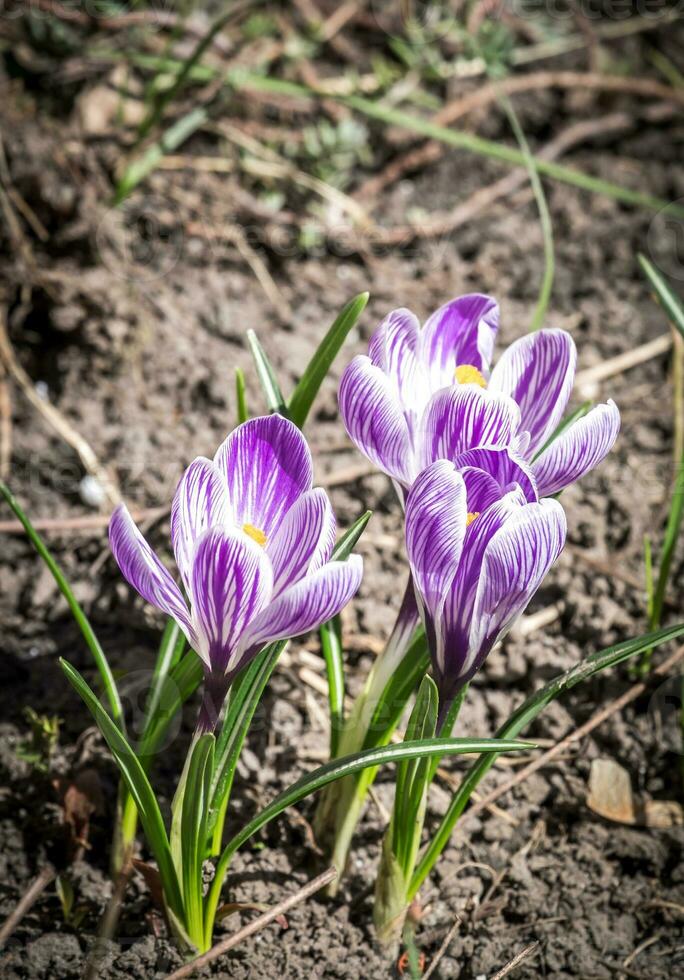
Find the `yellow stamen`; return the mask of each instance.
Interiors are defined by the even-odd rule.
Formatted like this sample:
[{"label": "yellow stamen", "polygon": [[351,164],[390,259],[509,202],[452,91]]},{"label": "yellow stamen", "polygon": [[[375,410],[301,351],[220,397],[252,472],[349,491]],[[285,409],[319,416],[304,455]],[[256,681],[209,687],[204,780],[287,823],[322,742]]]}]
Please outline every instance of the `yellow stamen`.
[{"label": "yellow stamen", "polygon": [[455,374],[455,380],[460,384],[475,384],[483,388],[487,388],[487,382],[483,375],[474,365],[464,364],[456,367]]},{"label": "yellow stamen", "polygon": [[480,516],[480,512],[471,512],[467,514],[466,522],[466,526],[468,526]]},{"label": "yellow stamen", "polygon": [[243,525],[242,530],[262,547],[267,543],[267,535],[260,529],[248,523]]}]

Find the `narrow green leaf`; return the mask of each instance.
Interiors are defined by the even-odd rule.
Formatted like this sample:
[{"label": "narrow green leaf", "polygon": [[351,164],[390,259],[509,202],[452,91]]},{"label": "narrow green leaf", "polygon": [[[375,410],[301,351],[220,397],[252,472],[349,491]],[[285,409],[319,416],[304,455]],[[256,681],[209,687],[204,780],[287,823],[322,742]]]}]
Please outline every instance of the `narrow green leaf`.
[{"label": "narrow green leaf", "polygon": [[377,704],[368,728],[363,748],[368,749],[387,744],[400,719],[406,704],[429,667],[430,660],[426,637],[423,627],[419,626],[413,636],[409,647],[398,668],[392,676]]},{"label": "narrow green leaf", "polygon": [[216,748],[216,760],[212,781],[208,825],[208,834],[214,834],[214,853],[219,850],[225,809],[231,790],[238,759],[258,704],[280,656],[288,641],[284,640],[265,647],[248,666],[232,691]]},{"label": "narrow green leaf", "polygon": [[324,337],[305,370],[289,401],[289,417],[302,429],[320,387],[341,347],[367,304],[370,293],[364,292],[353,298],[342,310]]},{"label": "narrow green leaf", "polygon": [[372,515],[372,511],[368,510],[361,515],[340,537],[336,543],[331,556],[331,561],[339,561],[346,560],[351,554],[367,525]]},{"label": "narrow green leaf", "polygon": [[649,622],[653,622],[654,585],[651,538],[645,533],[643,543],[644,549],[645,586],[647,601],[647,614]]},{"label": "narrow green leaf", "polygon": [[246,386],[244,373],[240,367],[235,367],[235,382],[236,404],[237,423],[242,425],[249,417],[249,415],[246,398]]},{"label": "narrow green leaf", "polygon": [[162,692],[167,678],[172,670],[182,658],[186,645],[186,637],[174,619],[169,618],[163,633],[154,669],[152,681],[145,712],[144,733],[148,730],[159,709]]},{"label": "narrow green leaf", "polygon": [[123,711],[116,683],[104,652],[86,615],[75,597],[67,580],[58,564],[14,496],[6,485],[0,481],[0,492],[24,528],[27,536],[49,570],[63,595],[93,657],[101,678],[105,694],[111,708],[112,716],[119,727],[124,728]]},{"label": "narrow green leaf", "polygon": [[158,866],[163,884],[165,899],[176,915],[182,917],[183,907],[179,885],[172,859],[168,839],[159,807],[152,788],[140,762],[125,737],[112,720],[79,672],[64,660],[60,658],[60,664],[67,678],[88,707],[112,753],[136,805],[147,840]]},{"label": "narrow green leaf", "polygon": [[534,157],[531,151],[514,107],[509,97],[501,90],[499,94],[499,100],[508,118],[517,142],[523,155],[537,205],[544,244],[544,271],[537,302],[529,330],[533,332],[542,326],[546,315],[552,292],[555,273],[555,260],[553,230],[551,218],[546,198]]},{"label": "narrow green leaf", "polygon": [[254,330],[248,330],[246,335],[248,344],[254,360],[257,373],[267,404],[270,413],[277,413],[289,418],[287,407],[273,368]]},{"label": "narrow green leaf", "polygon": [[374,768],[392,762],[435,755],[454,755],[488,752],[494,753],[526,750],[536,747],[530,743],[513,740],[481,739],[434,739],[424,742],[405,742],[400,744],[365,750],[330,762],[303,777],[282,793],[252,819],[226,846],[217,865],[214,881],[207,900],[206,925],[212,927],[225,874],[232,855],[252,836],[286,809],[334,781],[354,774],[370,767]]},{"label": "narrow green leaf", "polygon": [[[497,733],[497,738],[515,738],[552,701],[579,683],[646,650],[678,638],[684,634],[684,623],[629,640],[593,653],[569,670],[555,678],[524,701]],[[408,899],[414,898],[448,841],[456,823],[466,806],[474,790],[496,760],[496,753],[490,753],[475,762],[466,775],[455,794],[447,811],[424,853],[412,879]]]},{"label": "narrow green leaf", "polygon": [[684,307],[679,299],[666,280],[645,255],[639,254],[638,259],[642,269],[652,286],[658,300],[670,321],[684,338]]},{"label": "narrow green leaf", "polygon": [[[336,96],[331,93],[327,98],[333,97],[364,115],[381,122],[477,155],[491,158],[515,166],[525,167],[525,156],[516,148],[480,137],[468,132],[440,125],[381,102],[358,96]],[[684,216],[684,207],[552,161],[534,157],[534,163],[538,173],[564,183],[635,206],[658,211],[668,206],[674,217]],[[250,89],[308,98],[319,98],[317,91],[304,85],[239,69],[229,69],[225,81],[238,90]]]},{"label": "narrow green leaf", "polygon": [[592,407],[592,401],[585,401],[583,404],[563,418],[543,446],[536,454],[534,458],[535,460],[557,439],[578,420],[582,418],[589,412]]},{"label": "narrow green leaf", "polygon": [[653,595],[651,622],[651,627],[655,628],[660,624],[668,581],[684,514],[684,457],[680,463],[671,497],[669,513],[660,559],[657,579]]},{"label": "narrow green leaf", "polygon": [[209,115],[206,109],[200,107],[193,109],[182,117],[166,130],[160,139],[154,143],[139,157],[133,160],[127,167],[116,188],[114,201],[116,205],[120,204],[128,197],[135,187],[149,175],[157,166],[160,160],[168,153],[175,151],[193,134],[209,120]]},{"label": "narrow green leaf", "polygon": [[150,757],[154,755],[164,737],[169,725],[180,709],[182,705],[198,688],[203,678],[203,671],[200,659],[193,651],[189,651],[169,672],[163,683],[160,684],[158,706],[154,716],[150,716],[136,753],[145,767],[149,764]]},{"label": "narrow green leaf", "polygon": [[321,648],[326,665],[330,719],[330,757],[335,758],[337,754],[340,736],[344,723],[344,704],[345,688],[343,650],[340,618],[337,616],[325,623],[320,629]]},{"label": "narrow green leaf", "polygon": [[[218,852],[226,809],[239,756],[253,717],[267,683],[288,641],[281,641],[263,649],[233,683],[228,706],[216,747],[214,772],[212,781],[208,833],[213,835],[213,851]],[[347,560],[372,515],[368,510],[345,533],[337,543],[331,556],[331,560]]]},{"label": "narrow green leaf", "polygon": [[[405,760],[397,764],[396,790],[392,818],[392,849],[404,873],[412,871],[411,853],[416,852],[423,825],[425,795],[429,779],[431,758]],[[436,684],[428,674],[422,680],[404,737],[405,742],[430,740],[435,737],[439,698]]]},{"label": "narrow green leaf", "polygon": [[189,933],[200,949],[203,945],[204,930],[203,917],[203,886],[202,867],[205,851],[212,770],[215,740],[211,733],[206,733],[198,738],[192,747],[182,799],[181,816],[182,888],[186,919],[186,925]]}]

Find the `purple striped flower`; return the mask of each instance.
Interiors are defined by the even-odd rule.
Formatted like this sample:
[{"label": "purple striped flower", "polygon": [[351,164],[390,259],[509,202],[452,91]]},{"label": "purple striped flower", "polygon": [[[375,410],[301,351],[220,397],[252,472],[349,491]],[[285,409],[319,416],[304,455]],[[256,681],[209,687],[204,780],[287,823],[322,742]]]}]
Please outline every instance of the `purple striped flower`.
[{"label": "purple striped flower", "polygon": [[314,487],[311,453],[298,427],[278,415],[252,419],[237,428],[219,448],[213,460],[199,457],[190,464],[178,484],[171,511],[171,538],[183,592],[140,534],[124,504],[115,509],[109,531],[111,548],[124,577],[146,600],[177,620],[205,667],[208,684],[213,687],[216,715],[231,679],[265,644],[304,633],[336,615],[358,590],[362,575],[362,559],[354,554],[348,561],[330,561],[335,541],[336,521],[325,490]]},{"label": "purple striped flower", "polygon": [[491,373],[490,366],[499,319],[499,305],[489,296],[471,294],[454,299],[430,316],[421,330],[418,319],[407,309],[395,310],[386,317],[370,340],[368,356],[355,356],[343,374],[339,394],[340,409],[347,431],[359,449],[375,464],[407,490],[425,466],[441,458],[454,460],[462,452],[484,446],[508,447],[525,469],[539,497],[555,494],[599,464],[612,447],[620,428],[619,412],[613,402],[598,406],[544,448],[563,416],[571,394],[576,365],[576,349],[570,334],[561,330],[543,330],[516,340],[503,354]]},{"label": "purple striped flower", "polygon": [[428,638],[435,677],[440,693],[441,719],[458,691],[476,673],[495,643],[521,614],[564,546],[567,522],[561,504],[552,499],[531,502],[519,483],[526,478],[522,470],[516,479],[514,460],[509,463],[511,480],[506,491],[490,474],[500,463],[486,460],[482,450],[479,464],[458,469],[446,459],[433,463],[418,476],[408,495],[406,506],[406,544],[415,587]]}]

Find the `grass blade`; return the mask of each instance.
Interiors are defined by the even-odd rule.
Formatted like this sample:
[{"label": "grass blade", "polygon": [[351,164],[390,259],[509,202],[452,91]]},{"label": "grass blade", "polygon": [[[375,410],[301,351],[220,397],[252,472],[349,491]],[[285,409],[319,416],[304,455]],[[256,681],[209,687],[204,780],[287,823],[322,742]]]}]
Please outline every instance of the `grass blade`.
[{"label": "grass blade", "polygon": [[[586,658],[569,670],[555,678],[524,701],[497,733],[497,738],[515,738],[552,701],[577,684],[612,666],[616,665],[638,654],[684,635],[684,623],[629,640],[596,652]],[[476,787],[495,761],[496,753],[483,755],[469,770],[454,796],[448,809],[430,842],[414,874],[408,896],[409,900],[413,899],[447,843],[458,819],[462,813]]]},{"label": "grass blade", "polygon": [[259,381],[265,396],[269,412],[278,413],[289,418],[287,407],[273,368],[254,330],[247,330],[247,339],[255,364]]},{"label": "grass blade", "polygon": [[205,921],[208,933],[213,923],[223,882],[231,857],[247,840],[286,809],[334,781],[354,774],[368,768],[375,768],[384,764],[437,755],[453,755],[484,752],[496,755],[503,751],[519,751],[534,747],[529,743],[512,740],[482,739],[433,739],[420,742],[405,742],[400,744],[365,750],[330,762],[303,777],[282,793],[258,814],[227,844],[218,863],[213,883],[208,897]]},{"label": "grass blade", "polygon": [[530,333],[538,330],[543,324],[551,297],[555,273],[554,238],[550,213],[534,157],[531,152],[523,130],[510,98],[502,90],[499,94],[499,101],[506,114],[525,161],[538,209],[544,244],[544,272],[537,302],[530,327]]},{"label": "grass blade", "polygon": [[563,418],[549,438],[542,447],[536,454],[534,458],[535,460],[561,435],[577,421],[585,416],[590,410],[592,406],[592,401],[585,401],[583,404]]},{"label": "grass blade", "polygon": [[7,486],[0,481],[0,493],[23,526],[28,538],[51,573],[63,595],[93,657],[102,681],[105,695],[110,706],[113,719],[120,728],[124,728],[123,711],[116,683],[105,654],[85,613],[76,599],[70,586],[62,571],[41,537],[33,527],[29,519]]},{"label": "grass blade", "polygon": [[246,398],[246,386],[244,373],[240,367],[235,367],[235,384],[236,404],[237,424],[243,424],[249,417],[249,415]]},{"label": "grass blade", "polygon": [[288,407],[290,419],[302,429],[318,391],[339,351],[367,304],[370,293],[365,292],[356,296],[343,308],[318,347],[291,396]]},{"label": "grass blade", "polygon": [[205,850],[210,790],[215,740],[213,734],[206,733],[197,739],[191,751],[182,799],[180,844],[182,853],[182,889],[185,912],[185,927],[201,953],[204,945],[203,900],[203,883],[202,868]]},{"label": "grass blade", "polygon": [[[439,141],[450,146],[516,166],[526,167],[525,157],[518,149],[438,124],[373,100],[358,96],[338,96],[326,93],[326,98],[335,98],[361,114],[391,126],[395,126],[413,133]],[[634,206],[657,212],[668,206],[673,217],[684,216],[684,207],[585,173],[577,169],[534,157],[534,164],[538,173],[563,183]],[[315,90],[304,85],[257,74],[240,69],[232,69],[227,73],[226,82],[239,91],[252,90],[277,93],[303,98],[320,98]]]},{"label": "grass blade", "polygon": [[165,155],[178,149],[184,142],[207,122],[209,118],[208,112],[203,108],[196,108],[182,117],[166,130],[159,140],[150,146],[142,156],[132,161],[127,167],[116,187],[114,202],[117,205],[121,204],[141,181],[145,179],[156,167],[159,162]]},{"label": "grass blade", "polygon": [[[216,746],[216,762],[212,782],[208,832],[213,835],[212,852],[217,853],[220,848],[224,820],[237,762],[255,711],[278,660],[288,641],[281,641],[264,648],[234,683],[226,714]],[[347,560],[372,515],[369,510],[358,519],[339,540],[331,556],[331,560]]]},{"label": "grass blade", "polygon": [[639,254],[638,259],[642,269],[653,288],[658,301],[663,308],[667,317],[680,334],[684,337],[684,308],[676,295],[662,275],[644,255]]},{"label": "grass blade", "polygon": [[107,713],[80,673],[64,660],[60,658],[60,664],[67,678],[90,710],[118,765],[130,793],[135,801],[147,840],[158,866],[163,883],[165,896],[173,912],[182,919],[183,907],[179,885],[172,859],[168,839],[159,807],[148,779],[139,760],[125,737]]},{"label": "grass blade", "polygon": [[344,724],[344,706],[345,686],[343,653],[340,618],[336,616],[321,627],[320,632],[321,648],[326,665],[330,719],[330,758],[336,757],[339,745],[340,734]]}]

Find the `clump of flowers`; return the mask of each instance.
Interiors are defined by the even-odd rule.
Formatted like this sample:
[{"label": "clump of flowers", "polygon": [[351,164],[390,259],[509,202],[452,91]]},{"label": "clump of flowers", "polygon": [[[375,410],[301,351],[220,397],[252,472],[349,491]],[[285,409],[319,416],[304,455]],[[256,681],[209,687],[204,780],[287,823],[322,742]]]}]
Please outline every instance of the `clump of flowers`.
[{"label": "clump of flowers", "polygon": [[[249,338],[271,414],[247,420],[242,376],[237,377],[241,422],[210,459],[198,456],[182,475],[171,506],[171,541],[179,577],[175,578],[143,537],[123,504],[114,512],[110,527],[111,548],[123,574],[136,591],[168,617],[152,677],[141,739],[131,744],[113,670],[60,570],[7,488],[0,488],[54,574],[77,619],[101,676],[109,712],[75,668],[63,662],[64,671],[91,711],[122,773],[115,853],[119,867],[135,848],[138,818],[157,867],[167,922],[189,957],[210,947],[230,861],[236,850],[287,807],[322,788],[314,829],[342,875],[364,800],[379,765],[397,763],[395,803],[383,844],[375,894],[374,922],[381,940],[393,943],[403,927],[407,911],[439,857],[464,807],[498,753],[530,746],[517,740],[525,726],[561,691],[611,665],[684,633],[684,624],[601,651],[533,694],[491,738],[465,739],[453,735],[469,684],[494,646],[519,617],[563,549],[567,528],[559,492],[602,462],[617,438],[621,418],[613,401],[566,416],[576,365],[576,349],[568,332],[546,329],[516,340],[491,368],[500,310],[492,298],[475,294],[454,299],[431,316],[422,328],[408,309],[390,312],[371,338],[368,354],[354,358],[343,373],[339,393],[341,415],[352,441],[393,481],[404,517],[408,579],[394,629],[350,711],[345,713],[343,640],[337,616],[361,586],[363,566],[354,548],[371,515],[366,511],[340,537],[327,493],[313,486],[313,462],[301,428],[333,359],[365,305],[368,296],[357,297],[340,313],[288,400],[281,393],[273,368],[255,337]],[[290,786],[226,841],[224,831],[235,771],[257,705],[288,639],[319,627],[327,670],[331,719],[330,762]],[[199,688],[201,692],[197,722],[173,801],[170,825],[166,826],[149,774],[171,718]],[[442,756],[477,754],[435,832],[424,842],[423,827],[430,785]],[[403,742],[390,744],[395,729],[410,707]],[[206,886],[206,861],[214,863],[213,881]]]}]

